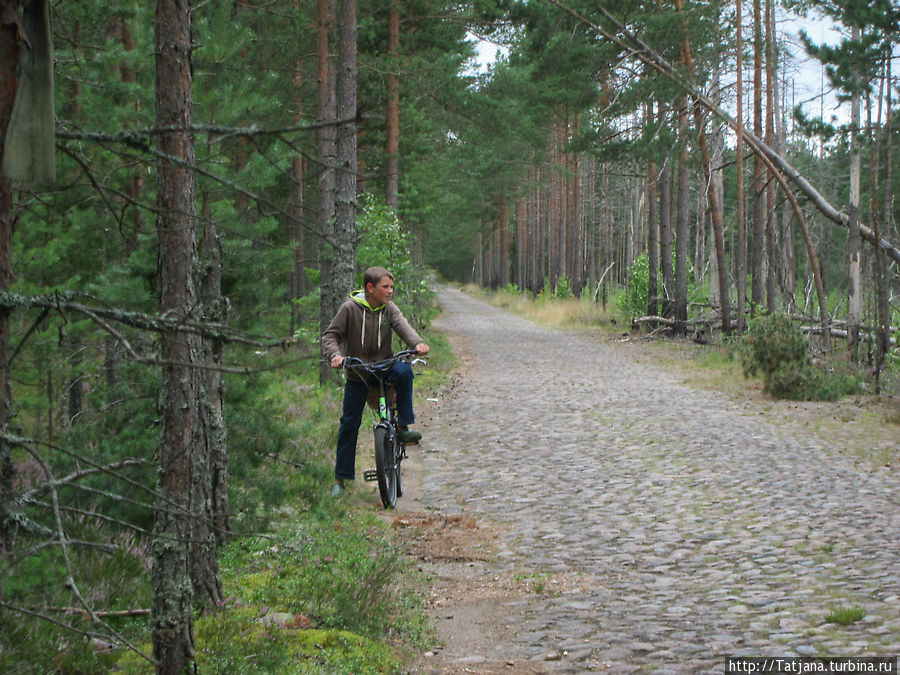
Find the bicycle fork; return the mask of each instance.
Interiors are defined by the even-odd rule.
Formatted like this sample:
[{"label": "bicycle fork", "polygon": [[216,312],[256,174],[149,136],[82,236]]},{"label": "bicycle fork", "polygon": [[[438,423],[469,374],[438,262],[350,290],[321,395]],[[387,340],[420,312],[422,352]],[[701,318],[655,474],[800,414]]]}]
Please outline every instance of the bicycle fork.
[{"label": "bicycle fork", "polygon": [[[399,451],[400,459],[406,459],[405,444],[400,443],[397,434],[398,429],[390,421],[386,392],[382,391],[379,395],[378,404],[378,409],[379,421],[375,424],[373,428],[384,427],[393,444],[395,441]],[[371,482],[377,480],[377,469],[369,469],[364,471],[364,481]]]}]

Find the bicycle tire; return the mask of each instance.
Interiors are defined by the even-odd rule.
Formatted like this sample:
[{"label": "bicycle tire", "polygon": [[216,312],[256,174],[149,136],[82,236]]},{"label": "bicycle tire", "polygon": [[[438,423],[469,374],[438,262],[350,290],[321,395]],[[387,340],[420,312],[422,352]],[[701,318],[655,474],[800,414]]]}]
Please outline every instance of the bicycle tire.
[{"label": "bicycle tire", "polygon": [[405,453],[404,452],[405,449],[401,442],[397,439],[395,443],[395,458],[396,488],[397,498],[402,497],[403,494],[402,489],[402,483],[401,478],[402,474],[401,467],[401,463]]},{"label": "bicycle tire", "polygon": [[398,468],[396,458],[397,454],[396,439],[385,426],[377,426],[374,431],[375,443],[375,452],[376,474],[380,497],[385,508],[390,509],[395,507],[398,494]]}]

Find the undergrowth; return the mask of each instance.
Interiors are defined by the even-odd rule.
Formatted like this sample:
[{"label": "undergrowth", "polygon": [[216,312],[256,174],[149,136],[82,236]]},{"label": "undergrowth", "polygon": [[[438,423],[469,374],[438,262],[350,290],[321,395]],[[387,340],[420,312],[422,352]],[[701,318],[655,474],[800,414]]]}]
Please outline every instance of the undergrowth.
[{"label": "undergrowth", "polygon": [[762,375],[764,392],[776,398],[795,400],[814,400],[833,401],[860,391],[859,381],[850,373],[833,368],[830,372],[814,366],[810,356],[808,343],[802,331],[785,315],[775,314],[761,317],[751,322],[749,329],[740,346],[740,356],[745,376]]},{"label": "undergrowth", "polygon": [[[334,500],[329,495],[342,388],[337,384],[319,387],[317,369],[303,364],[295,371],[262,369],[262,374],[230,382],[230,488],[233,540],[219,549],[220,572],[226,599],[221,607],[198,607],[194,622],[196,657],[200,672],[237,673],[399,673],[413,649],[420,649],[434,640],[419,594],[425,583],[405,561],[388,525],[376,515],[381,506],[369,491],[350,490],[344,499]],[[148,615],[105,616],[106,628],[92,624],[61,580],[66,573],[57,548],[47,546],[2,572],[4,607],[0,607],[0,672],[13,674],[118,672],[152,674],[150,620]],[[92,608],[127,612],[150,608],[147,540],[133,531],[113,547],[72,547],[77,581]],[[454,362],[445,338],[429,334],[430,362],[416,378],[417,398],[432,397],[445,383]],[[85,541],[108,541],[113,533],[87,518],[81,532],[71,531]],[[114,632],[120,639],[101,638]]]}]

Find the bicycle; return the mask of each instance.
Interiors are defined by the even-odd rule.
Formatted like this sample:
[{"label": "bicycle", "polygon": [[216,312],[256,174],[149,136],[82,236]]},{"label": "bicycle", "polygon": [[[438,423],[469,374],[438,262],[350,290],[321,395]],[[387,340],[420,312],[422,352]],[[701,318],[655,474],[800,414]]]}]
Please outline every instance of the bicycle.
[{"label": "bicycle", "polygon": [[[358,372],[370,385],[368,404],[376,410],[378,419],[373,426],[376,468],[364,471],[364,480],[369,481],[377,480],[381,501],[386,509],[394,509],[398,497],[402,496],[401,465],[402,460],[407,458],[406,446],[401,437],[397,415],[396,396],[393,387],[385,381],[387,374],[395,362],[408,361],[410,357],[418,355],[415,350],[404,350],[383,361],[367,363],[355,357],[345,357],[343,364],[345,370]],[[421,359],[414,359],[412,363],[426,363]],[[373,383],[365,375],[371,376]]]}]

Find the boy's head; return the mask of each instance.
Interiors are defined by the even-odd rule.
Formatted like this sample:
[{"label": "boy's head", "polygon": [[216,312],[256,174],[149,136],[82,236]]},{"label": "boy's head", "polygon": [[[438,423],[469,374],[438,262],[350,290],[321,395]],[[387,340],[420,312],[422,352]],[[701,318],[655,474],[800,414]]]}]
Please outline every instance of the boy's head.
[{"label": "boy's head", "polygon": [[382,278],[387,277],[392,281],[394,281],[394,276],[388,269],[378,266],[374,266],[367,269],[364,274],[364,284],[367,289],[370,282],[374,287]]},{"label": "boy's head", "polygon": [[375,306],[387,304],[392,298],[394,287],[394,276],[390,271],[383,267],[375,266],[366,270],[364,274],[365,294],[370,303]]}]

